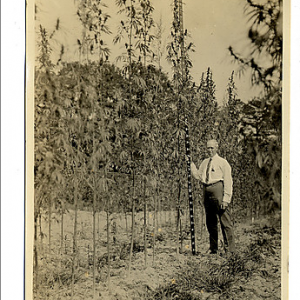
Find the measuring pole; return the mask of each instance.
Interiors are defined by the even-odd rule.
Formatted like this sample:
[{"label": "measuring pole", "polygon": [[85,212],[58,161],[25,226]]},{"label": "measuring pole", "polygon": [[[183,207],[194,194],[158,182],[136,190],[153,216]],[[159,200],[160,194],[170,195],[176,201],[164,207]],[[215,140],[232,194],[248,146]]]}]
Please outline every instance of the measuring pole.
[{"label": "measuring pole", "polygon": [[[186,100],[183,106],[185,113],[185,142],[187,161],[188,185],[188,191],[190,218],[191,241],[192,253],[194,255],[196,254],[195,247],[195,235],[194,216],[193,201],[191,175],[191,169],[190,144],[189,133],[188,120],[188,116],[186,110]],[[182,86],[181,93],[186,86],[187,82],[187,72],[186,57],[184,41],[183,13],[182,0],[178,0],[178,11],[180,30],[180,37],[181,59]]]}]

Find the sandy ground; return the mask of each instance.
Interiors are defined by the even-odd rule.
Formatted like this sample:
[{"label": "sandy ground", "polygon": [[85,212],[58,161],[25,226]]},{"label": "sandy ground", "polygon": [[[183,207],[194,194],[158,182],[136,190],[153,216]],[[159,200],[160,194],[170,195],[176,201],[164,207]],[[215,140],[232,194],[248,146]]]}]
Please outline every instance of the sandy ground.
[{"label": "sandy ground", "polygon": [[[148,243],[146,257],[143,248],[143,213],[137,213],[136,218],[136,237],[137,243],[130,270],[128,266],[129,262],[128,248],[130,241],[130,214],[125,218],[124,214],[114,214],[109,217],[110,231],[111,265],[109,278],[107,263],[107,235],[106,214],[102,212],[96,216],[97,241],[96,246],[97,247],[95,280],[96,284],[96,299],[144,299],[159,288],[163,286],[176,285],[181,272],[190,264],[197,266],[222,264],[226,258],[207,254],[208,244],[208,235],[204,226],[201,211],[198,211],[195,217],[196,227],[197,255],[192,257],[188,232],[188,215],[182,217],[183,237],[181,252],[177,253],[175,214],[162,212],[157,218],[155,252],[153,256],[153,235],[154,229],[153,212],[148,213],[147,235]],[[281,288],[280,255],[280,225],[276,224],[271,226],[269,220],[261,219],[254,222],[239,221],[235,227],[236,241],[238,252],[246,251],[250,244],[257,239],[268,239],[272,245],[272,252],[268,255],[261,253],[263,263],[256,265],[249,278],[241,277],[235,280],[226,299],[280,299]],[[71,299],[71,277],[74,213],[70,211],[64,215],[64,238],[62,250],[60,237],[61,229],[60,214],[53,213],[52,218],[51,241],[51,249],[49,252],[48,220],[44,216],[42,220],[43,241],[40,236],[38,246],[39,254],[39,273],[40,287],[35,293],[35,299]],[[93,299],[92,235],[92,212],[80,211],[78,215],[78,259],[76,263],[76,272],[74,290],[74,299]],[[221,292],[213,292],[202,289],[193,291],[196,299],[224,299]],[[261,232],[261,228],[276,228],[274,232]]]}]

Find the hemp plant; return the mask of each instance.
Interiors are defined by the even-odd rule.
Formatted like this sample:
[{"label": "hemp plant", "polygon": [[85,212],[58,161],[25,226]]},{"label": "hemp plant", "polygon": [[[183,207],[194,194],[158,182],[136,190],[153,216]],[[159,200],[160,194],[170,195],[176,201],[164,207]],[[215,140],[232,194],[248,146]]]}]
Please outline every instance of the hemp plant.
[{"label": "hemp plant", "polygon": [[[173,20],[171,34],[173,39],[168,46],[168,60],[172,63],[173,73],[173,82],[177,106],[177,155],[178,185],[177,212],[177,240],[182,239],[182,237],[179,238],[179,229],[182,233],[181,222],[181,191],[182,187],[181,172],[184,154],[180,149],[184,146],[187,158],[187,170],[188,176],[187,180],[188,188],[191,234],[191,243],[193,255],[195,253],[195,246],[194,223],[193,208],[192,187],[190,165],[190,147],[188,113],[187,109],[191,101],[193,92],[193,88],[191,85],[191,77],[189,73],[189,69],[192,65],[188,55],[188,51],[193,49],[193,45],[191,42],[186,47],[185,40],[188,34],[183,25],[183,8],[181,0],[174,0],[173,4]],[[177,254],[179,253],[179,249],[177,246]]]},{"label": "hemp plant", "polygon": [[105,13],[105,8],[107,8],[103,1],[89,0],[84,0],[79,2],[77,13],[78,18],[82,23],[84,29],[82,39],[78,39],[78,45],[81,47],[86,46],[82,49],[84,49],[88,59],[88,55],[90,54],[93,56],[98,54],[98,59],[104,61],[108,59],[110,53],[110,49],[107,46],[103,37],[103,34],[112,34],[107,24],[110,18],[109,14]]}]

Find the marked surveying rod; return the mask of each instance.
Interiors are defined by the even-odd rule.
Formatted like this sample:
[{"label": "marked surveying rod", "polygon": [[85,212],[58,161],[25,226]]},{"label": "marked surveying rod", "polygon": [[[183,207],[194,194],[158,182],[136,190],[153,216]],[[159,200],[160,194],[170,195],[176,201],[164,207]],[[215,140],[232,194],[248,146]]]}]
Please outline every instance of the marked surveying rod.
[{"label": "marked surveying rod", "polygon": [[195,255],[195,231],[194,224],[193,205],[192,187],[191,178],[191,165],[190,148],[189,137],[188,120],[186,116],[185,119],[185,134],[186,132],[185,139],[186,153],[188,160],[187,158],[187,163],[188,183],[188,192],[189,202],[190,218],[191,238],[192,254]]},{"label": "marked surveying rod", "polygon": [[[188,114],[186,110],[187,102],[188,101],[184,101],[185,127],[185,143],[187,159],[188,186],[188,196],[190,216],[191,243],[192,251],[193,256],[196,254],[195,247],[195,231],[194,220],[193,203],[191,175],[191,171],[190,142],[189,137],[188,118]],[[181,55],[181,65],[182,83],[182,87],[181,91],[183,91],[186,85],[187,81],[187,70],[185,49],[184,40],[183,16],[182,0],[178,0],[178,11],[180,26],[180,33]]]}]

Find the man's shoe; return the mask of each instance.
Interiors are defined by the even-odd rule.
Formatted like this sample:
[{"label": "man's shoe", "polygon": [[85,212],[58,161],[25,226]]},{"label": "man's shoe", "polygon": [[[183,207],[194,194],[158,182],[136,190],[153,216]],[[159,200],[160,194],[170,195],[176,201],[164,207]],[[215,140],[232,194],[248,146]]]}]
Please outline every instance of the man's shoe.
[{"label": "man's shoe", "polygon": [[209,254],[216,254],[219,252],[216,250],[211,250],[210,248],[204,253]]}]

